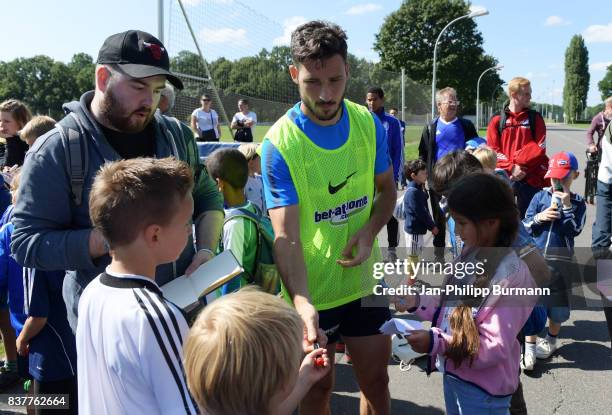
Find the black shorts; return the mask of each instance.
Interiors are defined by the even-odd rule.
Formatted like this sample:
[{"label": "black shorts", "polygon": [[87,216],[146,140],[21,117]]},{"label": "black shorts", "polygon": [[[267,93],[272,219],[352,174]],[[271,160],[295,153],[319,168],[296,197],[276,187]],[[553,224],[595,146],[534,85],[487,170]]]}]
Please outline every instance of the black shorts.
[{"label": "black shorts", "polygon": [[[380,334],[379,329],[383,323],[391,318],[390,311],[388,305],[381,306],[380,301],[380,297],[374,296],[370,296],[350,302],[335,308],[319,311],[319,326],[325,333],[328,338],[328,343],[334,343],[338,341],[340,336],[361,337]],[[371,297],[376,297],[376,301],[373,303]]]}]

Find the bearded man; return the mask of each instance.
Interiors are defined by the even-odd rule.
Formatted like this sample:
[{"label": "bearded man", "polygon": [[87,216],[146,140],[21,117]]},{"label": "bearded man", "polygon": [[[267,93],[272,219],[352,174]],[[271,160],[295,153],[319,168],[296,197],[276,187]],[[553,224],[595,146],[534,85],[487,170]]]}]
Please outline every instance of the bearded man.
[{"label": "bearded man", "polygon": [[185,273],[190,274],[201,264],[212,258],[219,239],[223,218],[223,200],[214,183],[200,163],[193,134],[182,128],[177,120],[155,113],[167,80],[179,90],[183,87],[181,80],[170,72],[168,52],[160,41],[148,33],[131,30],[108,37],[99,52],[95,73],[95,90],[84,93],[79,100],[63,105],[67,116],[51,131],[40,138],[28,153],[22,170],[20,196],[14,211],[14,230],[11,248],[18,262],[26,267],[42,270],[66,270],[63,291],[70,326],[75,331],[80,294],[88,283],[105,269],[109,262],[108,245],[100,232],[92,227],[89,216],[89,195],[94,177],[101,166],[109,161],[139,157],[174,157],[186,161],[192,168],[196,185],[193,190],[196,249],[191,238],[177,261],[159,266],[156,272],[156,282],[161,285]]}]

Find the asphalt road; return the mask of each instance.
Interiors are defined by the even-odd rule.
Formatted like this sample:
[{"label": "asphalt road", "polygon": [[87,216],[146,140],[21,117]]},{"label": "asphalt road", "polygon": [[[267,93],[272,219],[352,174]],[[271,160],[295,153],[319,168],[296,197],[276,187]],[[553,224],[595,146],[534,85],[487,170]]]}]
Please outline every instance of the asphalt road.
[{"label": "asphalt road", "polygon": [[[578,310],[573,310],[569,321],[564,324],[560,334],[561,349],[547,361],[539,361],[533,373],[521,375],[528,409],[531,414],[575,414],[579,413],[600,414],[610,413],[612,406],[612,362],[610,346],[605,320],[601,310],[593,307],[582,307]],[[389,367],[392,414],[443,414],[444,410],[441,375],[435,372],[428,378],[424,371],[424,359],[419,359],[411,370],[402,372],[394,362]],[[332,414],[358,414],[359,402],[359,389],[352,372],[352,368],[338,354],[336,385],[332,400]],[[549,156],[560,150],[572,151],[577,156],[583,172],[585,162],[584,147],[584,130],[575,130],[560,126],[549,127],[547,143]],[[587,206],[587,223],[582,233],[576,240],[576,247],[590,247],[591,229],[594,217],[594,206]],[[582,195],[584,187],[583,173],[577,180],[574,189]],[[25,411],[13,412],[0,403],[0,413],[25,413]],[[383,228],[379,239],[382,246],[386,246],[386,233]],[[596,300],[596,296],[590,293],[589,298]],[[17,388],[11,393],[19,393]],[[400,246],[404,244],[403,237]]]},{"label": "asphalt road", "polygon": [[[612,356],[605,318],[600,308],[582,306],[580,310],[572,310],[570,320],[564,324],[560,334],[561,348],[548,361],[539,361],[534,371],[529,374],[522,373],[521,377],[529,414],[575,414],[579,413],[604,414],[612,412]],[[424,371],[425,359],[420,358],[410,371],[402,372],[396,364],[389,365],[390,387],[392,402],[392,414],[444,414],[444,402],[442,388],[442,376],[436,372],[427,377]],[[562,150],[573,152],[579,160],[581,175],[576,181],[573,190],[580,194],[584,192],[585,141],[584,130],[574,130],[562,125],[548,127],[547,153],[551,155]],[[357,414],[359,401],[358,387],[350,366],[342,361],[335,367],[338,374],[332,404],[332,414]],[[585,229],[576,239],[576,247],[590,247],[592,228],[595,212],[594,206],[588,206]],[[384,228],[379,237],[381,246],[386,246],[386,232]],[[588,299],[597,300],[597,295],[587,292]],[[404,246],[403,235],[399,246]]]}]

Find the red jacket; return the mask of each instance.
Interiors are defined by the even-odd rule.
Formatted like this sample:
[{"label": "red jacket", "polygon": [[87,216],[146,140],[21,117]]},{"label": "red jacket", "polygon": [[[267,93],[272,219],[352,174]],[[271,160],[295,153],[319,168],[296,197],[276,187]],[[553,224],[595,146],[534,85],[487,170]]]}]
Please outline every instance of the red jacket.
[{"label": "red jacket", "polygon": [[543,119],[539,113],[536,115],[535,138],[531,137],[527,108],[518,113],[513,113],[506,108],[506,126],[502,131],[502,137],[499,136],[499,129],[500,115],[493,116],[487,128],[487,145],[498,153],[497,167],[503,169],[511,176],[514,165],[519,165],[526,173],[525,181],[530,185],[537,188],[542,188],[550,185],[549,180],[544,178],[548,165],[548,158],[546,154],[546,127]]}]

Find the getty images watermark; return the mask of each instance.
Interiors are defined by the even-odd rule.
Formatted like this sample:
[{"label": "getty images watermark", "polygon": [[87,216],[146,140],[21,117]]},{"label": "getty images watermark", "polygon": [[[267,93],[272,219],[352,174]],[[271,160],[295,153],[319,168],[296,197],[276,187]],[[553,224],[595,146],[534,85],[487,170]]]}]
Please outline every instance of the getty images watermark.
[{"label": "getty images watermark", "polygon": [[[441,295],[463,297],[480,297],[484,298],[490,295],[499,296],[547,296],[551,294],[550,288],[530,287],[508,287],[501,284],[492,284],[487,287],[478,287],[471,283],[475,279],[483,275],[485,271],[486,260],[470,262],[441,262],[420,260],[414,263],[408,259],[402,260],[398,259],[393,262],[375,262],[373,268],[373,277],[381,282],[373,287],[373,294],[379,296],[436,295]],[[408,278],[415,280],[419,276],[443,276],[446,281],[452,281],[456,283],[435,287],[424,285],[415,285],[407,284]],[[384,280],[398,277],[405,282],[396,286],[391,286]]]}]

